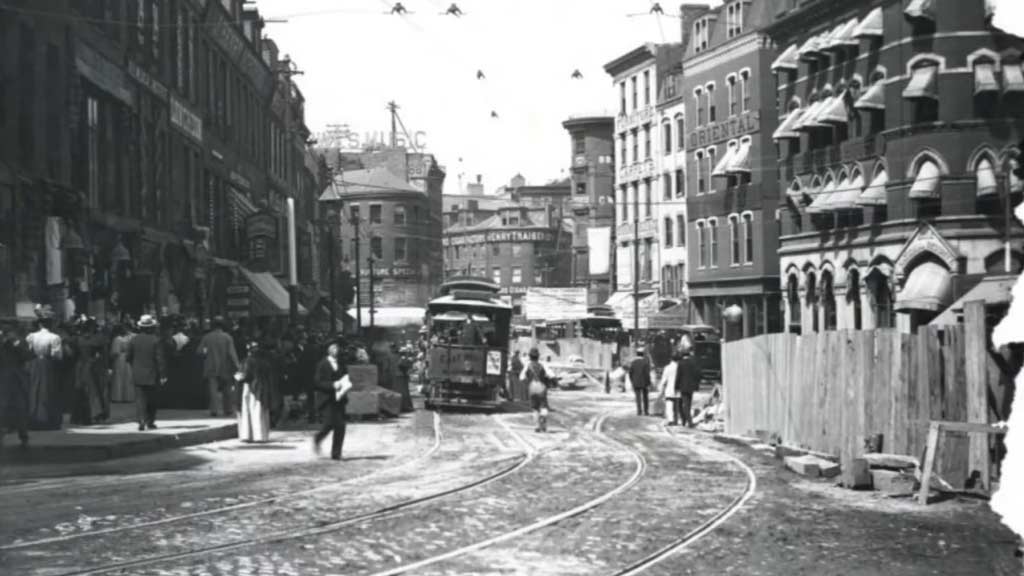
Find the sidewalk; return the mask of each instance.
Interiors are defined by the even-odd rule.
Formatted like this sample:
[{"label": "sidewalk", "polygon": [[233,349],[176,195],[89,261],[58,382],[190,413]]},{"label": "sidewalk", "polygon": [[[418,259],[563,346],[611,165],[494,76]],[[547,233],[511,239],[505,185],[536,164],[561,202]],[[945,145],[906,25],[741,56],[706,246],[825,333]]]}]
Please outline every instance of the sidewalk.
[{"label": "sidewalk", "polygon": [[156,429],[140,432],[134,419],[135,411],[134,404],[114,404],[111,408],[111,420],[105,424],[88,426],[66,425],[62,430],[46,431],[30,431],[29,447],[21,448],[16,434],[6,434],[0,454],[0,461],[27,464],[47,464],[97,461],[149,453],[179,447],[212,442],[231,438],[237,435],[237,421],[233,418],[211,418],[206,410],[163,410],[157,412]]}]

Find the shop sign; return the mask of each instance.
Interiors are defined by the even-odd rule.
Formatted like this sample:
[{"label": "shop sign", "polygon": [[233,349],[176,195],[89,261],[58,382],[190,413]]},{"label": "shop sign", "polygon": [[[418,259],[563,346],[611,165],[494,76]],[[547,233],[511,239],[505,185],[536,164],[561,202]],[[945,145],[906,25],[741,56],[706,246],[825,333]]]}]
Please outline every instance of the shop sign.
[{"label": "shop sign", "polygon": [[133,61],[129,61],[128,66],[128,74],[151,92],[163,100],[168,100],[168,91],[167,87],[157,80],[151,77],[146,71]]},{"label": "shop sign", "polygon": [[[657,235],[657,229],[654,219],[646,219],[637,223],[637,232],[641,238],[653,237]],[[631,241],[634,237],[634,224],[630,222],[621,224],[616,228],[616,241]]]},{"label": "shop sign", "polygon": [[619,181],[629,181],[644,178],[653,178],[655,174],[655,169],[653,159],[647,159],[641,162],[622,167],[619,171]]},{"label": "shop sign", "polygon": [[91,82],[130,106],[134,106],[134,98],[122,71],[119,67],[84,43],[78,43],[76,49],[75,64],[79,73]]},{"label": "shop sign", "polygon": [[[373,274],[375,278],[409,278],[418,276],[417,271],[412,267],[407,266],[379,267],[373,267]],[[370,274],[370,268],[360,268],[360,273],[364,278],[368,278]]]},{"label": "shop sign", "polygon": [[551,242],[554,238],[553,232],[546,230],[499,230],[485,233],[487,234],[472,234],[461,236],[451,236],[447,238],[447,245],[469,245],[485,243],[508,242]]},{"label": "shop sign", "polygon": [[621,115],[617,117],[615,121],[617,133],[627,128],[651,121],[654,116],[654,108],[650,106],[645,106],[626,115]]},{"label": "shop sign", "polygon": [[203,129],[202,119],[191,111],[179,100],[175,97],[171,95],[170,102],[170,122],[185,134],[198,142],[202,143],[203,135],[202,137]]},{"label": "shop sign", "polygon": [[263,262],[267,259],[268,253],[268,247],[272,241],[276,240],[277,236],[278,221],[273,215],[264,212],[255,214],[250,216],[246,219],[246,234],[249,244],[249,257],[250,261]]},{"label": "shop sign", "polygon": [[691,132],[687,139],[687,146],[691,149],[699,148],[720,142],[738,138],[745,135],[759,131],[759,110],[752,110],[720,122],[710,123]]}]

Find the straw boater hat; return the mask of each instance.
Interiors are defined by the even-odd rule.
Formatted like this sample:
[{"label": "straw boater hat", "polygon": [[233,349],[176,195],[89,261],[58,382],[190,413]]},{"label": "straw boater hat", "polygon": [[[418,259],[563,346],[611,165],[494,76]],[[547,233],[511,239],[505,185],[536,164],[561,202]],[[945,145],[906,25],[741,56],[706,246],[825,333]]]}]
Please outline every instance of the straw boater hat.
[{"label": "straw boater hat", "polygon": [[152,328],[157,326],[157,322],[155,318],[151,315],[146,314],[141,316],[137,326],[140,328]]}]

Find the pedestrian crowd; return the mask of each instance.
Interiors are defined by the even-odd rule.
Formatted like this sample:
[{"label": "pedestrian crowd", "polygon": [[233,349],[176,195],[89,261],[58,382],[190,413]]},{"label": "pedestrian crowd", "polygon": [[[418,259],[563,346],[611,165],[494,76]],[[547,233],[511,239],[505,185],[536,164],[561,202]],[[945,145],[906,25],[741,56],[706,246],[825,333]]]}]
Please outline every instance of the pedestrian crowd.
[{"label": "pedestrian crowd", "polygon": [[692,407],[692,399],[695,392],[699,390],[701,379],[700,368],[692,352],[692,345],[688,339],[683,339],[673,345],[673,350],[669,364],[659,368],[655,367],[649,358],[645,346],[641,344],[637,346],[634,358],[628,361],[616,362],[614,367],[605,377],[605,390],[608,394],[613,388],[623,392],[632,389],[636,405],[637,416],[648,416],[651,412],[651,389],[655,391],[655,403],[665,406],[663,413],[669,425],[681,425],[693,428]]},{"label": "pedestrian crowd", "polygon": [[69,424],[79,426],[101,425],[110,422],[112,403],[134,403],[139,431],[157,429],[158,407],[205,407],[211,416],[239,417],[239,437],[247,441],[266,441],[270,430],[286,420],[306,418],[311,424],[326,419],[338,429],[336,399],[331,403],[323,387],[321,368],[331,344],[343,372],[346,366],[367,355],[361,342],[332,340],[326,333],[308,330],[300,324],[286,326],[273,332],[247,323],[233,324],[218,316],[204,323],[179,317],[156,318],[147,314],[133,320],[102,324],[94,318],[84,316],[60,323],[49,306],[38,306],[32,327],[13,321],[0,325],[0,445],[8,432],[16,432],[23,446],[28,445],[30,430],[58,430]]}]

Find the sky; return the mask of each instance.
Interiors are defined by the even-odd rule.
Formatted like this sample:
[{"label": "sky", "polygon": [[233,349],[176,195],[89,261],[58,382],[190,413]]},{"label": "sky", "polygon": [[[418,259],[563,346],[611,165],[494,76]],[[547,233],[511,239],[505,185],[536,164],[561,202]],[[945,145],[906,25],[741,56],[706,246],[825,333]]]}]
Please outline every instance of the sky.
[{"label": "sky", "polygon": [[[420,142],[447,168],[446,193],[458,193],[460,173],[465,184],[482,175],[487,192],[507,183],[517,172],[536,185],[567,174],[570,158],[570,140],[561,123],[573,114],[607,113],[615,108],[616,96],[611,80],[602,66],[645,42],[679,42],[680,30],[673,3],[663,2],[665,16],[648,16],[651,0],[458,0],[463,17],[442,16],[452,0],[403,0],[407,16],[388,15],[392,2],[383,0],[258,0],[256,6],[264,17],[288,19],[283,23],[268,23],[266,33],[277,42],[282,55],[288,54],[305,74],[295,77],[306,98],[306,123],[315,134],[332,124],[348,124],[363,140],[367,134],[387,134],[391,129],[386,104],[393,99],[400,107],[399,114],[410,135],[421,132]],[[584,79],[569,78],[576,68]],[[477,80],[477,70],[482,70],[486,79]]]}]

